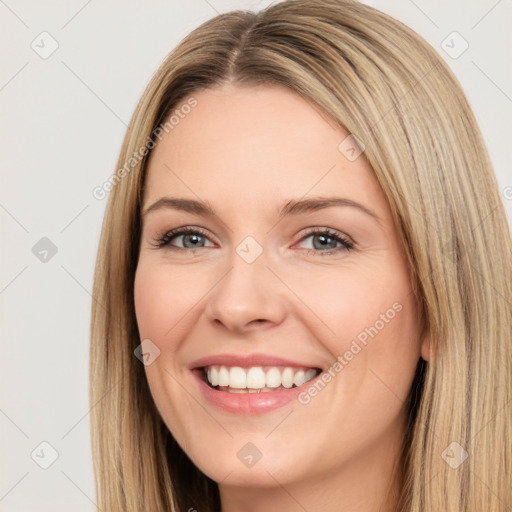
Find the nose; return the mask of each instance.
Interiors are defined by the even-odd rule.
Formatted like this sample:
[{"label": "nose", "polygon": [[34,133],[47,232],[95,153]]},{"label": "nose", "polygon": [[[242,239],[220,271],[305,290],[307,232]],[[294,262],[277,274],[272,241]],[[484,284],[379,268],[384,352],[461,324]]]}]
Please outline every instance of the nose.
[{"label": "nose", "polygon": [[242,334],[248,331],[260,328],[267,328],[280,324],[286,316],[286,289],[272,271],[268,269],[264,251],[254,262],[248,263],[235,252],[230,260],[231,266],[208,295],[209,299],[205,308],[205,313],[209,321],[221,326],[237,334]]}]

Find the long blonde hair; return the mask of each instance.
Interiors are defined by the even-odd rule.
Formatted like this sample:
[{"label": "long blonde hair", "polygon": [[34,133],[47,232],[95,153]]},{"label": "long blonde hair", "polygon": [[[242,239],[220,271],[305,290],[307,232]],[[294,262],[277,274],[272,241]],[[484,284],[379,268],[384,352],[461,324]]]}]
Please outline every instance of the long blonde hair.
[{"label": "long blonde hair", "polygon": [[365,145],[364,153],[386,195],[410,263],[424,326],[432,344],[429,363],[421,361],[407,403],[410,424],[403,451],[403,487],[398,509],[409,512],[475,512],[511,510],[511,415],[512,247],[510,231],[487,150],[467,100],[457,80],[438,54],[412,30],[385,14],[352,0],[294,0],[276,4],[258,13],[236,11],[214,17],[192,32],[172,51],[151,80],[130,121],[112,181],[100,241],[94,279],[91,328],[90,385],[92,444],[98,508],[108,511],[161,512],[189,510],[220,510],[218,485],[199,471],[175,442],[158,413],[151,397],[143,367],[133,352],[140,342],[135,316],[133,290],[141,227],[140,208],[151,141],[176,107],[196,91],[229,81],[239,85],[281,84],[314,102]]}]

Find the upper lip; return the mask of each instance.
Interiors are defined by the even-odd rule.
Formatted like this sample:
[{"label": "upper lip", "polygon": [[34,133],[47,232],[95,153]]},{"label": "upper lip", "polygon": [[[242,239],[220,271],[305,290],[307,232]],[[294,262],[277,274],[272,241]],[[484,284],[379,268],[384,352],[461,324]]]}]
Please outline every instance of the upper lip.
[{"label": "upper lip", "polygon": [[203,357],[191,363],[189,367],[191,369],[203,368],[204,367],[216,365],[247,367],[260,366],[286,366],[293,367],[318,368],[318,366],[290,360],[275,356],[264,354],[247,354],[243,355],[229,354],[218,354],[214,355]]}]

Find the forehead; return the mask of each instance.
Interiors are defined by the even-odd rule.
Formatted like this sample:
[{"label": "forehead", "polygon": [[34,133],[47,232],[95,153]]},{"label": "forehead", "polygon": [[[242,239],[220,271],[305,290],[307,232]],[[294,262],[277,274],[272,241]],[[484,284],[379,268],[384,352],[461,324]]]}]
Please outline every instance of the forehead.
[{"label": "forehead", "polygon": [[353,161],[349,160],[338,147],[350,134],[310,101],[282,86],[239,87],[230,84],[194,93],[195,107],[179,110],[190,98],[186,99],[172,111],[176,113],[173,126],[158,142],[152,153],[147,173],[144,204],[148,204],[164,194],[201,197],[221,206],[225,205],[273,207],[275,202],[281,203],[283,198],[298,198],[308,195],[343,195],[355,200],[370,203],[374,209],[379,207],[386,208],[384,197],[371,168],[363,155]]}]

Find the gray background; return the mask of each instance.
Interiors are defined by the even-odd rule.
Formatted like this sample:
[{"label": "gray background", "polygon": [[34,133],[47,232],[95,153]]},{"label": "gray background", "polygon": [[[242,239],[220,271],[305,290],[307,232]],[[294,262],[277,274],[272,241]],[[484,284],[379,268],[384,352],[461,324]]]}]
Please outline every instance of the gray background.
[{"label": "gray background", "polygon": [[[2,112],[0,142],[1,168],[0,205],[1,236],[0,299],[1,316],[0,405],[0,511],[96,511],[89,441],[88,365],[89,325],[93,269],[106,200],[96,200],[91,192],[113,174],[125,129],[135,106],[148,81],[168,52],[191,30],[215,14],[236,8],[260,9],[270,1],[195,0],[187,2],[141,1],[55,0],[47,2],[0,0],[0,32],[2,39],[0,74],[0,97]],[[511,142],[512,96],[510,59],[512,2],[508,0],[437,1],[417,0],[376,0],[366,2],[406,23],[431,43],[449,64],[462,83],[477,116],[493,160],[510,220],[512,216]],[[456,30],[470,46],[459,56],[464,41],[451,33]],[[48,56],[53,44],[59,47]]]}]

